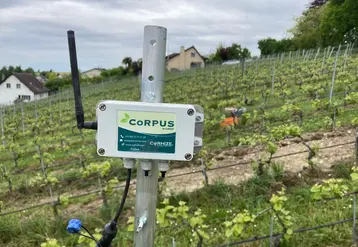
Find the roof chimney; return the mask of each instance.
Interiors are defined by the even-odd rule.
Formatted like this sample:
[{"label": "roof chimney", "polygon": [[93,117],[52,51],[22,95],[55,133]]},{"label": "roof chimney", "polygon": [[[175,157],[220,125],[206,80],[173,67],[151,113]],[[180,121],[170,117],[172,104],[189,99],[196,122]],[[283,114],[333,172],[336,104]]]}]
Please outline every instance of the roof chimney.
[{"label": "roof chimney", "polygon": [[184,46],[181,46],[180,49],[180,63],[179,68],[180,70],[184,70],[185,68],[185,53]]}]

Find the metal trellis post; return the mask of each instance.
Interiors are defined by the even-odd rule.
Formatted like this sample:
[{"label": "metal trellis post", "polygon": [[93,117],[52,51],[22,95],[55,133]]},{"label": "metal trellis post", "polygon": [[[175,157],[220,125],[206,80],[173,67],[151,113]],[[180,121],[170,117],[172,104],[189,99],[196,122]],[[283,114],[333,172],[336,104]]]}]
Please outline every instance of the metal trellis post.
[{"label": "metal trellis post", "polygon": [[[161,103],[163,100],[163,93],[165,62],[165,57],[167,30],[166,28],[157,26],[145,26],[144,31],[143,58],[141,92],[141,101],[151,103]],[[148,176],[146,176],[143,170],[139,169],[137,173],[136,187],[135,232],[135,247],[153,247],[154,245],[155,228],[156,220],[156,209],[158,186],[158,160],[141,160],[139,165],[150,164],[151,168]]]},{"label": "metal trellis post", "polygon": [[334,69],[332,79],[331,90],[330,88],[329,103],[331,103],[332,102],[333,92],[335,80],[337,67],[337,63],[338,59],[341,46],[340,44],[337,52],[336,55],[336,57],[334,65]]},{"label": "metal trellis post", "polygon": [[353,197],[353,221],[352,236],[352,240],[353,246],[356,246],[357,244],[356,227],[356,194],[354,194]]}]

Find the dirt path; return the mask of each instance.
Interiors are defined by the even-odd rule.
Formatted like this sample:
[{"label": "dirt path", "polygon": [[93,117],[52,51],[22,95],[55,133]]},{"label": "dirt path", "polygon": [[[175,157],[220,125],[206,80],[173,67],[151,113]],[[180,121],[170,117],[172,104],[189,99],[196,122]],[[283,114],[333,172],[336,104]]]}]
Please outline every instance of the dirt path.
[{"label": "dirt path", "polygon": [[[253,176],[253,170],[251,164],[240,164],[243,163],[248,163],[259,158],[260,154],[257,149],[246,150],[242,148],[236,147],[224,151],[215,158],[215,163],[213,168],[216,168],[238,164],[238,165],[222,169],[218,169],[207,172],[209,183],[213,183],[218,179],[230,184],[236,184]],[[317,157],[312,160],[322,169],[328,171],[333,164],[351,157],[353,157],[355,151],[354,144],[353,144],[318,150]],[[317,145],[322,148],[334,145],[347,143],[355,140],[355,129],[345,129],[337,132],[323,133],[317,133],[304,135],[304,138],[311,141],[306,142],[310,145]],[[167,184],[168,192],[192,191],[203,186],[204,176],[200,173],[194,173],[190,175],[175,177],[168,179]],[[302,170],[304,166],[308,166],[307,162],[308,152],[274,159],[274,162],[280,163],[284,165],[284,169],[296,173]],[[280,142],[280,146],[274,156],[282,156],[307,150],[307,148],[296,139],[291,139]],[[168,176],[191,172],[201,171],[201,167],[191,167],[169,170]]]}]

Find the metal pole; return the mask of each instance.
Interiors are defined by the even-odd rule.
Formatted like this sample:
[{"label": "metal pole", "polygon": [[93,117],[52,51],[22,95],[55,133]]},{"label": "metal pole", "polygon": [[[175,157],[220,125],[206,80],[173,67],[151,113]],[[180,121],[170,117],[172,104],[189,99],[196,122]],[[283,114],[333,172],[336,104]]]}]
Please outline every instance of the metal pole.
[{"label": "metal pole", "polygon": [[35,111],[36,123],[38,122],[38,116],[37,107],[36,100],[34,100],[34,107]]},{"label": "metal pole", "polygon": [[24,119],[24,104],[22,100],[21,103],[21,109],[22,123],[22,130],[24,136],[25,134]]},{"label": "metal pole", "polygon": [[340,44],[337,52],[336,55],[336,57],[334,65],[334,69],[332,78],[332,82],[330,92],[329,99],[329,103],[331,103],[333,95],[333,92],[335,80],[337,67],[337,62],[341,46]]},{"label": "metal pole", "polygon": [[274,242],[273,235],[274,219],[273,215],[272,217],[271,215],[270,222],[270,247],[273,247]]},{"label": "metal pole", "polygon": [[50,121],[52,124],[52,96],[49,97],[50,105],[49,103],[50,107]]},{"label": "metal pole", "polygon": [[344,62],[343,71],[345,71],[347,58],[348,56],[348,52],[350,47],[350,43],[349,43],[346,48],[346,50],[344,56]]},{"label": "metal pole", "polygon": [[356,151],[356,165],[358,165],[358,127],[356,130],[356,141],[355,145]]},{"label": "metal pole", "polygon": [[354,194],[353,197],[353,220],[352,237],[353,238],[352,241],[354,247],[357,243],[356,232],[356,194]]},{"label": "metal pole", "polygon": [[321,69],[321,74],[322,76],[324,72],[324,68],[326,56],[326,49],[324,49],[323,56],[322,64]]},{"label": "metal pole", "polygon": [[274,63],[272,71],[272,84],[271,93],[273,94],[274,93],[274,89],[275,75],[275,67],[276,61],[274,61]]},{"label": "metal pole", "polygon": [[4,131],[4,121],[3,116],[2,109],[0,109],[0,118],[1,126],[2,138],[3,138],[2,142],[3,146],[5,146]]},{"label": "metal pole", "polygon": [[314,60],[315,62],[318,56],[320,51],[320,47],[319,47],[315,56]]},{"label": "metal pole", "polygon": [[[142,71],[141,98],[141,102],[156,103],[161,103],[163,100],[163,92],[165,65],[165,55],[166,45],[167,29],[163,27],[149,25],[144,28],[143,60]],[[145,172],[139,168],[137,174],[136,187],[135,234],[135,240],[134,242],[136,247],[154,247],[154,242],[156,219],[156,208],[158,188],[158,160],[140,160],[140,166],[151,164],[151,168],[148,176],[145,176]]]}]

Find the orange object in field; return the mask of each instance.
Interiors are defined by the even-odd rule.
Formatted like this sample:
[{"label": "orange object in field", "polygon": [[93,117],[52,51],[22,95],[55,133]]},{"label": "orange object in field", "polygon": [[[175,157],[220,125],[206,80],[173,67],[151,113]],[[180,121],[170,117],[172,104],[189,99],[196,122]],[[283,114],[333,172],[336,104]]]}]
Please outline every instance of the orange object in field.
[{"label": "orange object in field", "polygon": [[229,118],[225,118],[220,124],[221,127],[227,127],[231,126],[238,125],[239,120],[238,118],[228,117]]}]

